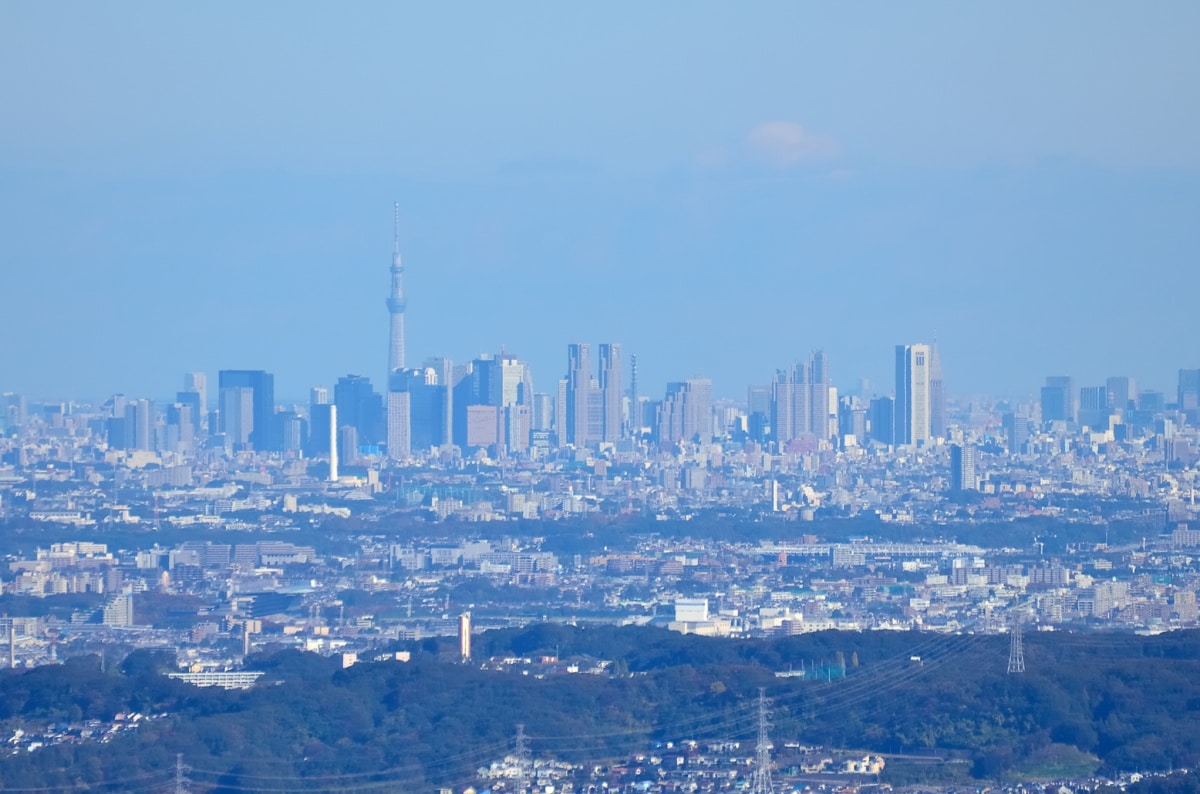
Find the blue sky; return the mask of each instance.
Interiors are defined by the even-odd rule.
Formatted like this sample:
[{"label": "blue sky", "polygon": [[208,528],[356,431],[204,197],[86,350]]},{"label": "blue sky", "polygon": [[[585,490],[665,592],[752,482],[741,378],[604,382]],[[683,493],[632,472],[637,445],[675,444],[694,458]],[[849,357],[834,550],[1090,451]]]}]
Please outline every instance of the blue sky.
[{"label": "blue sky", "polygon": [[638,356],[644,391],[659,391],[666,380],[709,375],[719,394],[734,396],[817,346],[829,352],[834,380],[845,387],[869,377],[886,392],[892,345],[938,337],[952,393],[1028,394],[1050,373],[1071,373],[1082,384],[1123,373],[1172,392],[1176,368],[1200,366],[1195,317],[1200,285],[1200,195],[1199,6],[1193,3],[913,4],[686,3],[546,4],[210,4],[9,2],[0,6],[0,160],[0,389],[56,398],[172,393],[186,370],[259,366],[276,372],[278,394],[297,397],[348,372],[384,376],[393,201],[400,202],[409,299],[409,359],[442,354],[461,360],[503,347],[532,362],[537,388],[552,391],[570,341],[618,341]]}]

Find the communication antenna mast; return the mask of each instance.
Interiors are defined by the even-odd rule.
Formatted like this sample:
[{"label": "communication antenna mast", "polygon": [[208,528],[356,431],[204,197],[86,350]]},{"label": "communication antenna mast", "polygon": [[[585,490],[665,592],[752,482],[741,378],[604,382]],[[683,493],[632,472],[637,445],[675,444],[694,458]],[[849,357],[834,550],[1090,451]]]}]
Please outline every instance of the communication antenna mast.
[{"label": "communication antenna mast", "polygon": [[1023,649],[1023,625],[1019,615],[1014,614],[1011,620],[1010,629],[1010,650],[1007,670],[1009,674],[1025,673],[1025,663]]},{"label": "communication antenna mast", "polygon": [[770,717],[769,702],[765,695],[765,689],[760,688],[758,702],[758,738],[756,746],[756,760],[750,788],[751,794],[773,794],[773,784],[771,774],[771,753],[772,745],[769,737]]}]

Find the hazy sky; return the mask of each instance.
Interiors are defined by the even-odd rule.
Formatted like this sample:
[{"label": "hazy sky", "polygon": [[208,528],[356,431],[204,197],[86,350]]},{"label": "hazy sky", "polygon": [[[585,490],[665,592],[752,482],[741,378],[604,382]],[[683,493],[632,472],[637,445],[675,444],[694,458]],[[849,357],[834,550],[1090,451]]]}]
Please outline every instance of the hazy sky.
[{"label": "hazy sky", "polygon": [[532,362],[536,388],[552,392],[570,341],[617,341],[638,354],[643,393],[657,393],[668,380],[708,375],[721,395],[735,396],[816,347],[826,349],[839,386],[867,376],[887,392],[893,344],[939,338],[951,393],[1032,394],[1047,374],[1073,374],[1081,385],[1123,373],[1172,392],[1178,367],[1199,367],[1200,235],[1200,4],[1194,3],[731,3],[60,3],[8,1],[0,11],[0,389],[56,398],[171,394],[186,371],[260,367],[276,373],[277,395],[296,398],[349,372],[384,378],[393,201],[401,203],[410,364],[435,354],[464,360],[502,347]]}]

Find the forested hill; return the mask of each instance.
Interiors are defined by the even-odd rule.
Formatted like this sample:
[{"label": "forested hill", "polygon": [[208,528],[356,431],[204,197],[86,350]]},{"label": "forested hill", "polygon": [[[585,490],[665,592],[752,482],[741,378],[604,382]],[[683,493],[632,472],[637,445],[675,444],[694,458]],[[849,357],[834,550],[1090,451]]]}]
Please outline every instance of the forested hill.
[{"label": "forested hill", "polygon": [[[325,658],[288,650],[251,659],[266,674],[257,688],[244,692],[201,690],[165,678],[158,672],[169,660],[139,651],[118,670],[103,672],[90,656],[57,667],[0,673],[0,719],[5,727],[109,718],[118,711],[172,714],[111,743],[58,745],[0,760],[0,789],[130,780],[170,769],[181,752],[195,779],[230,791],[280,789],[362,773],[362,782],[388,780],[411,789],[472,782],[473,770],[508,753],[516,724],[523,723],[535,756],[582,760],[618,757],[666,740],[752,737],[756,718],[752,703],[761,686],[773,701],[775,742],[791,741],[901,753],[936,753],[967,758],[978,777],[1006,777],[1035,767],[1055,747],[1112,771],[1196,765],[1200,755],[1200,632],[1181,632],[1151,637],[1111,634],[1034,633],[1026,636],[1026,673],[1007,675],[1008,639],[1002,636],[936,635],[905,632],[825,633],[764,641],[703,639],[647,628],[539,626],[477,636],[476,657],[557,657],[587,670],[590,660],[611,660],[610,675],[554,674],[555,665],[488,670],[455,662],[449,641],[414,644],[412,662],[361,663],[345,670]],[[817,680],[774,673],[802,669]]]}]

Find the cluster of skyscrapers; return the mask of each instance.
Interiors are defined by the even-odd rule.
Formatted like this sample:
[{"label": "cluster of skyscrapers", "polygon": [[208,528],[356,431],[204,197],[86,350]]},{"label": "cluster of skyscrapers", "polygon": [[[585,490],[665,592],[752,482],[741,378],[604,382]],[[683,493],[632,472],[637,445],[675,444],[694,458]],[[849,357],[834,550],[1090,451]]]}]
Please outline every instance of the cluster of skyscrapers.
[{"label": "cluster of skyscrapers", "polygon": [[[204,373],[189,373],[174,400],[160,414],[151,400],[116,396],[103,406],[101,431],[110,448],[192,454],[200,443],[214,449],[292,454],[329,461],[329,477],[337,479],[339,465],[365,458],[428,459],[457,454],[538,457],[555,448],[633,450],[647,445],[666,449],[725,438],[755,442],[778,453],[868,444],[920,447],[948,437],[946,396],[937,344],[896,345],[892,396],[843,395],[833,386],[828,356],[820,349],[776,374],[768,384],[749,387],[745,406],[714,400],[712,382],[701,377],[669,383],[661,400],[639,394],[636,355],[626,364],[620,344],[568,344],[565,371],[552,391],[535,392],[529,365],[506,351],[458,364],[445,357],[428,357],[418,366],[409,366],[406,352],[404,270],[397,237],[390,268],[388,370],[381,394],[364,375],[345,375],[332,388],[312,388],[308,405],[280,409],[276,402],[273,375],[262,370],[221,370],[212,403]],[[1100,430],[1155,421],[1169,405],[1162,392],[1139,391],[1134,378],[1112,377],[1105,384],[1076,390],[1071,377],[1055,375],[1041,390],[1038,416],[1015,411],[1004,416],[1003,429],[1013,452],[1043,422]],[[1181,370],[1174,406],[1188,424],[1200,424],[1200,370]],[[0,426],[15,426],[24,409],[19,396],[3,395]],[[974,449],[958,450],[952,468],[970,482]]]}]

